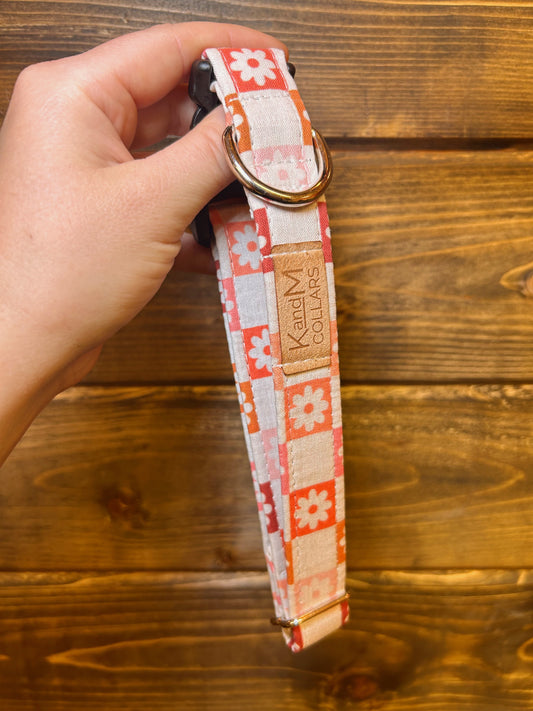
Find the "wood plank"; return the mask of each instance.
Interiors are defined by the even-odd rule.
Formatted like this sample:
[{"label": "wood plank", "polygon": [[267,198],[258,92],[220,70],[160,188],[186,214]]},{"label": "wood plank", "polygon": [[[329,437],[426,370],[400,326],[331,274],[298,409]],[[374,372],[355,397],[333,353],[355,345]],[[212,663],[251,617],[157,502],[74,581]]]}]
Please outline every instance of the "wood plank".
[{"label": "wood plank", "polygon": [[359,572],[349,578],[352,615],[347,627],[301,654],[293,655],[285,649],[280,633],[268,624],[271,606],[266,576],[157,574],[87,575],[73,573],[0,575],[0,699],[3,711],[119,710],[139,711],[252,709],[260,711],[363,708],[390,711],[523,711],[531,708],[533,685],[531,674],[533,574],[523,571],[467,571],[459,573]]},{"label": "wood plank", "polygon": [[[0,472],[0,570],[264,570],[264,563],[256,511],[234,389],[220,386],[213,388],[78,388],[63,394],[47,408]],[[348,563],[353,568],[467,568],[475,560],[478,567],[533,566],[533,386],[456,386],[355,386],[343,388],[345,436]]]},{"label": "wood plank", "polygon": [[0,117],[16,75],[24,65],[83,51],[114,36],[162,22],[209,20],[243,23],[271,33],[285,41],[298,68],[298,81],[314,123],[327,135],[367,137],[531,137],[533,129],[533,9],[528,2],[500,1],[465,3],[408,1],[404,2],[332,0],[326,4],[318,0],[287,4],[284,0],[205,0],[200,4],[154,0],[149,4],[120,0],[84,3],[63,1],[2,0],[0,11]]},{"label": "wood plank", "polygon": [[[328,196],[336,269],[342,377],[344,382],[379,381],[455,382],[532,380],[533,352],[526,345],[533,340],[532,300],[501,286],[502,277],[511,270],[529,263],[523,278],[527,281],[533,253],[533,151],[396,151],[336,150],[335,159],[336,175]],[[174,271],[148,309],[109,343],[89,382],[231,382],[232,378],[216,284],[213,277],[185,276]]]}]

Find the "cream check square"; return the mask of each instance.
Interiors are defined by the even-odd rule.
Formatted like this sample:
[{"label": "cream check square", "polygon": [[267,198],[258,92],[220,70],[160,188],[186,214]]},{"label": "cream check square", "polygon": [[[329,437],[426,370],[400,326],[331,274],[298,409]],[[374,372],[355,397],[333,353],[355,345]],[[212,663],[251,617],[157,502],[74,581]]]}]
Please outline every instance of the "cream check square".
[{"label": "cream check square", "polygon": [[[281,209],[248,192],[249,213],[241,205],[226,203],[211,211],[216,238],[215,254],[229,345],[241,402],[246,441],[262,525],[263,542],[277,616],[287,619],[320,607],[343,594],[345,573],[345,547],[343,465],[337,335],[335,317],[335,299],[329,223],[324,199],[297,210]],[[317,169],[311,135],[311,122],[280,50],[228,49],[206,49],[215,73],[215,89],[226,111],[243,163],[267,182],[292,190],[310,186],[316,180]],[[305,242],[321,243],[325,266],[325,301],[329,307],[331,362],[290,375],[282,369],[281,339],[274,268],[275,254],[306,251]],[[343,624],[347,616],[347,606],[344,602],[284,633],[289,647],[295,652]],[[295,257],[282,268],[301,268]]]},{"label": "cream check square", "polygon": [[331,431],[317,432],[312,436],[289,440],[287,444],[289,462],[297,462],[297,467],[291,476],[295,487],[317,484],[333,479],[335,473],[333,436]]}]

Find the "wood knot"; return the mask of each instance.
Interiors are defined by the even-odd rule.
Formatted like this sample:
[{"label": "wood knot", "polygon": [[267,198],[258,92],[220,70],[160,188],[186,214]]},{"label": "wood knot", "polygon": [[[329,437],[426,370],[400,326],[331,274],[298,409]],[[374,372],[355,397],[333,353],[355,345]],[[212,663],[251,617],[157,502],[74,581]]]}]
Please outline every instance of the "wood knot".
[{"label": "wood knot", "polygon": [[380,690],[377,679],[369,674],[358,672],[352,669],[349,669],[333,675],[329,683],[327,691],[328,695],[342,698],[358,702],[367,700],[376,696]]},{"label": "wood knot", "polygon": [[215,563],[216,567],[223,569],[235,569],[237,562],[234,553],[229,549],[221,547],[217,547],[215,550]]},{"label": "wood knot", "polygon": [[127,528],[132,529],[139,529],[144,527],[149,517],[149,513],[142,505],[142,498],[140,494],[129,487],[125,486],[120,487],[116,486],[105,491],[102,498],[102,502],[109,514],[112,521],[120,523]]},{"label": "wood knot", "polygon": [[526,297],[533,297],[533,262],[512,269],[507,272],[501,277],[500,282],[501,285],[509,290],[516,291]]}]

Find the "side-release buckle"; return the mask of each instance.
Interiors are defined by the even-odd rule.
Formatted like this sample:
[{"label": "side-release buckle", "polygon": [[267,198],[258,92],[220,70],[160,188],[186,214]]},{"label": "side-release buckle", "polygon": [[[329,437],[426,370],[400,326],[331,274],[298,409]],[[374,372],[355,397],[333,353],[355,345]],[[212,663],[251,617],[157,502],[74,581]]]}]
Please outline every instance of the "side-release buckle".
[{"label": "side-release buckle", "polygon": [[[215,92],[211,91],[211,86],[214,81],[214,72],[210,61],[206,59],[199,59],[194,62],[191,68],[188,90],[190,98],[196,103],[197,107],[191,123],[191,129],[195,126],[211,111],[217,106],[220,102]],[[209,247],[214,236],[209,217],[209,208],[207,204],[198,214],[191,225],[192,232],[197,242],[204,246]],[[244,200],[244,191],[240,182],[234,181],[213,198],[213,202],[220,202],[224,200],[239,198]],[[292,63],[288,63],[288,68],[291,75],[295,77],[295,67]]]}]

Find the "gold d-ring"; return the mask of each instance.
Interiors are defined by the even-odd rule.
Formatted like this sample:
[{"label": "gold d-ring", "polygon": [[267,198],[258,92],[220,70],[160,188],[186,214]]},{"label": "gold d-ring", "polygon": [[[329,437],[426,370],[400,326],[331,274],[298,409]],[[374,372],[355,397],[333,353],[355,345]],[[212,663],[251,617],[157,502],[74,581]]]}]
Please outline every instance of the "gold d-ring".
[{"label": "gold d-ring", "polygon": [[321,194],[327,189],[332,177],[332,165],[331,156],[326,144],[319,132],[312,128],[313,144],[318,155],[321,175],[315,184],[305,190],[297,192],[288,192],[264,183],[252,174],[243,164],[234,141],[233,128],[230,124],[224,131],[222,138],[229,164],[232,171],[239,181],[251,192],[260,198],[268,202],[287,207],[296,207],[308,205],[316,201]]}]

